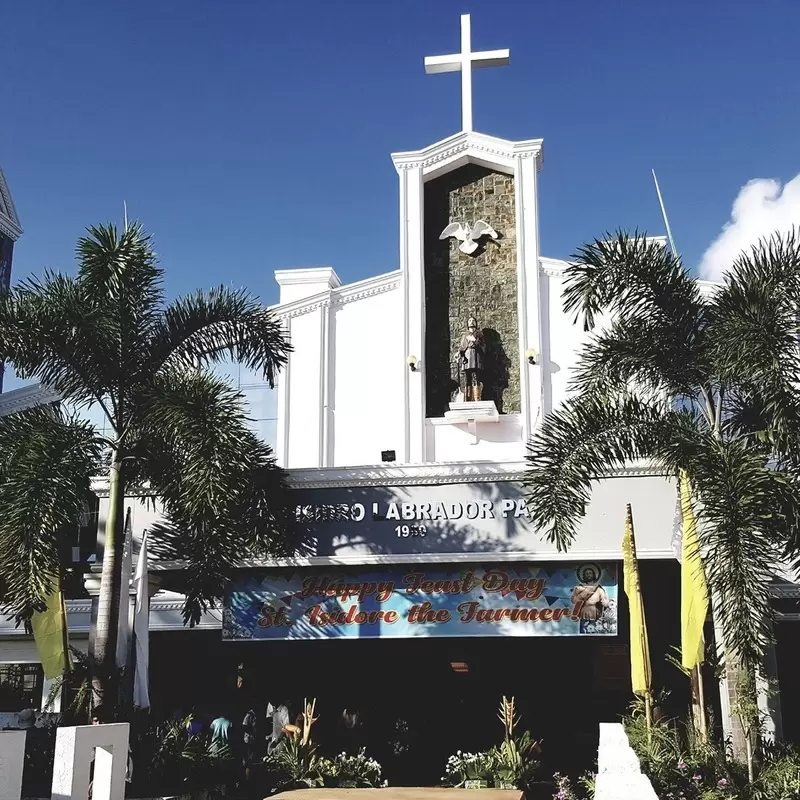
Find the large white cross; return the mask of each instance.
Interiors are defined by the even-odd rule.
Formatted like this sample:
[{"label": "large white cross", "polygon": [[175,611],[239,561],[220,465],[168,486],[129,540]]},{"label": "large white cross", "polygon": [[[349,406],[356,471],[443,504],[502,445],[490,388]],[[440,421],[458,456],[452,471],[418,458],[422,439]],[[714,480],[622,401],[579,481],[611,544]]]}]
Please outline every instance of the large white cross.
[{"label": "large white cross", "polygon": [[471,52],[471,34],[470,15],[461,15],[461,52],[449,55],[425,57],[424,61],[426,73],[435,73],[461,71],[462,77],[462,131],[472,131],[472,68],[476,68],[508,65],[510,58],[510,53],[508,49],[475,52]]}]

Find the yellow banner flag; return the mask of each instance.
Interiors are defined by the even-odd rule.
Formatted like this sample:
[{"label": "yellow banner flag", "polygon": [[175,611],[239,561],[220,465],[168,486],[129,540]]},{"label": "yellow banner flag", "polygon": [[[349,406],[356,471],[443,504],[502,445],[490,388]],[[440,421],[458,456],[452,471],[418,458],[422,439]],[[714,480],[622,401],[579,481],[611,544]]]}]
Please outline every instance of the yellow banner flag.
[{"label": "yellow banner flag", "polygon": [[645,620],[643,600],[640,585],[631,506],[627,505],[627,509],[623,545],[624,567],[624,590],[628,599],[630,622],[630,649],[632,689],[636,695],[649,697],[651,690],[651,669],[648,638]]},{"label": "yellow banner flag", "polygon": [[47,600],[47,605],[44,611],[34,613],[31,619],[31,623],[37,651],[43,668],[45,678],[49,680],[59,677],[71,666],[71,660],[69,656],[66,612],[60,579],[53,583],[52,591]]},{"label": "yellow banner flag", "polygon": [[681,628],[682,666],[687,670],[691,670],[704,661],[703,629],[708,609],[708,594],[703,564],[700,552],[696,521],[693,512],[689,482],[686,473],[681,473],[680,480],[682,530],[681,589]]}]

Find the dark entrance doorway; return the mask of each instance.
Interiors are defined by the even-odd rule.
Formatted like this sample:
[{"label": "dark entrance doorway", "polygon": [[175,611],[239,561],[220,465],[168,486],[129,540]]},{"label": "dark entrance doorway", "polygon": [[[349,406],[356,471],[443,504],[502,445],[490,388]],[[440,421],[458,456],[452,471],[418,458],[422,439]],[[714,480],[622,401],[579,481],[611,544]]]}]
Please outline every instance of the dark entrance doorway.
[{"label": "dark entrance doorway", "polygon": [[[476,752],[500,742],[504,731],[497,715],[502,695],[515,697],[521,726],[542,742],[543,774],[587,767],[596,756],[598,721],[614,721],[628,703],[627,653],[611,665],[619,673],[614,684],[608,682],[608,642],[585,638],[513,638],[353,640],[223,643],[216,632],[153,636],[152,679],[154,702],[165,708],[181,708],[211,718],[222,712],[238,721],[250,705],[263,715],[268,703],[286,702],[295,714],[301,710],[303,698],[316,698],[320,718],[313,735],[326,755],[362,747],[382,764],[390,785],[439,785],[447,758],[458,750]],[[344,710],[358,712],[361,722],[358,732],[343,741],[341,719]],[[189,659],[195,669],[185,672],[178,665]]]},{"label": "dark entrance doorway", "polygon": [[784,740],[800,746],[800,686],[796,677],[800,671],[800,623],[794,621],[778,623],[775,626],[777,667],[780,692],[780,705]]}]

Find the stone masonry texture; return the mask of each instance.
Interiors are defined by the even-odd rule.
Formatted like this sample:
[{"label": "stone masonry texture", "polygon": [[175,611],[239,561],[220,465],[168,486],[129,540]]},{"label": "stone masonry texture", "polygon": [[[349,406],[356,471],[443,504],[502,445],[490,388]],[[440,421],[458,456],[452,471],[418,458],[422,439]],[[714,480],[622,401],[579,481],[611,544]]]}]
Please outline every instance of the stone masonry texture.
[{"label": "stone masonry texture", "polygon": [[[487,353],[483,399],[494,399],[500,413],[515,413],[521,410],[519,366],[514,178],[476,165],[467,165],[425,184],[425,253],[426,346],[425,359],[427,417],[442,417],[447,410],[459,376],[453,359],[470,316],[474,316],[486,339]],[[439,235],[450,222],[473,223],[480,219],[491,225],[500,236],[497,240],[482,237],[479,249],[472,255],[461,253],[457,239],[439,241]]]}]

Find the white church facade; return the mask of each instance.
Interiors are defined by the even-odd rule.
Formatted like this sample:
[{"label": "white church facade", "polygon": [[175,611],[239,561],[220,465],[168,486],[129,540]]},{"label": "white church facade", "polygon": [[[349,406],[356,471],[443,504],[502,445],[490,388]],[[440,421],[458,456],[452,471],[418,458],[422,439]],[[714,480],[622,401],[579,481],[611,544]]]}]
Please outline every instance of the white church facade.
[{"label": "white church facade", "polygon": [[[588,757],[596,751],[597,721],[611,721],[630,701],[626,608],[621,586],[622,538],[626,504],[632,504],[643,583],[655,587],[647,611],[657,658],[680,640],[675,483],[646,465],[632,465],[597,483],[575,542],[566,554],[545,540],[529,521],[524,488],[526,445],[544,417],[564,401],[586,333],[562,308],[565,261],[547,258],[539,250],[539,177],[545,151],[542,139],[507,141],[472,129],[471,68],[508,63],[508,50],[472,52],[468,17],[461,17],[461,52],[425,59],[428,72],[459,71],[462,82],[462,130],[423,149],[392,154],[399,192],[399,269],[346,285],[330,267],[275,272],[280,294],[274,312],[283,322],[294,348],[278,385],[276,454],[294,492],[300,540],[296,557],[244,566],[222,609],[208,612],[197,629],[183,629],[173,579],[178,565],[152,563],[151,692],[155,702],[174,700],[185,707],[216,680],[228,688],[247,686],[259,702],[318,695],[323,703],[377,704],[369,695],[385,697],[386,719],[428,714],[437,704],[457,728],[470,729],[477,713],[492,715],[501,694],[515,695],[534,735],[567,747],[582,741]],[[0,662],[36,662],[32,641],[9,626],[0,628]],[[87,648],[91,602],[75,600],[69,609],[73,643]],[[689,699],[681,675],[661,661],[654,663],[655,680],[674,687],[678,705]],[[137,539],[158,516],[144,497],[130,497]],[[775,588],[786,598],[800,596],[789,583]],[[727,692],[721,692],[721,718],[728,719]],[[593,232],[576,232],[576,243]]]}]

